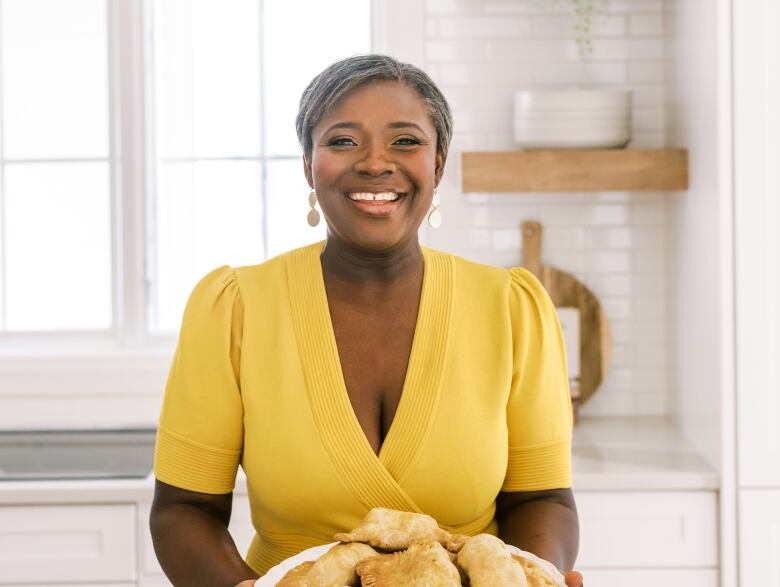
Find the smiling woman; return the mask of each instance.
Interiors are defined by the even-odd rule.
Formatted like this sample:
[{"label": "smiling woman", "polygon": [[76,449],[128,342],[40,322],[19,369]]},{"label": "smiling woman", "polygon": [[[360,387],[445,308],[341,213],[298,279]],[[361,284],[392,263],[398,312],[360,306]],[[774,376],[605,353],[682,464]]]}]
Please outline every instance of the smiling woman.
[{"label": "smiling woman", "polygon": [[366,250],[394,251],[409,245],[411,240],[416,241],[417,230],[431,205],[432,194],[442,175],[444,159],[437,151],[436,133],[428,108],[413,88],[397,82],[376,82],[358,88],[345,97],[312,128],[312,150],[304,155],[304,170],[309,184],[316,193],[327,221],[331,238],[328,247],[335,246],[335,239]]},{"label": "smiling woman", "polygon": [[[195,287],[186,310],[158,429],[155,469],[157,479],[151,524],[158,559],[175,585],[247,584],[281,561],[355,527],[372,507],[429,514],[448,532],[469,535],[488,533],[551,561],[563,570],[570,570],[576,558],[578,531],[570,474],[571,411],[562,334],[548,295],[528,271],[480,265],[418,245],[417,231],[430,208],[443,173],[451,131],[451,117],[446,100],[423,71],[385,56],[371,55],[341,60],[316,77],[304,92],[297,120],[306,180],[320,202],[327,226],[327,239],[257,265],[213,270]],[[246,472],[256,535],[244,562],[226,530],[238,462]],[[578,574],[569,574],[569,585],[579,585]]]}]

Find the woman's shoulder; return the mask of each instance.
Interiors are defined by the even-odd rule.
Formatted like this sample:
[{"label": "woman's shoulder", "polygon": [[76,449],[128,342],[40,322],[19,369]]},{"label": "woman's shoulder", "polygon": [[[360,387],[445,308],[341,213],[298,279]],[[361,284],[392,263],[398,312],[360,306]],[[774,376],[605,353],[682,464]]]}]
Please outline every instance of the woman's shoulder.
[{"label": "woman's shoulder", "polygon": [[475,280],[480,283],[501,285],[507,287],[535,290],[541,287],[535,276],[529,271],[522,267],[502,267],[486,263],[477,262],[451,253],[423,247],[426,253],[430,257],[448,258],[455,268],[457,274],[467,280]]}]

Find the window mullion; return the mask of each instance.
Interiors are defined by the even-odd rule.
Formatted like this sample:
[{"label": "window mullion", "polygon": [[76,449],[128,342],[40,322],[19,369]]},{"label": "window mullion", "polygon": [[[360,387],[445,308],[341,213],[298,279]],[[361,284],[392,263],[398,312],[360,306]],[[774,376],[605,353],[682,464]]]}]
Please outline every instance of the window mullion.
[{"label": "window mullion", "polygon": [[265,64],[265,50],[264,41],[265,13],[264,0],[257,0],[259,4],[258,34],[259,66],[259,122],[260,127],[259,131],[260,165],[261,211],[262,215],[261,224],[263,250],[261,254],[264,259],[268,254],[269,248],[268,231],[269,227],[268,222],[267,171],[266,125]]},{"label": "window mullion", "polygon": [[7,286],[6,263],[6,244],[5,227],[6,223],[5,212],[5,165],[4,142],[4,107],[3,80],[4,76],[2,55],[3,51],[2,43],[0,46],[0,333],[5,331],[7,307],[6,299]]},{"label": "window mullion", "polygon": [[112,145],[114,209],[114,239],[115,333],[122,348],[142,348],[145,338],[145,315],[147,283],[145,268],[144,240],[144,160],[143,156],[144,134],[143,26],[143,3],[110,0],[112,51]]}]

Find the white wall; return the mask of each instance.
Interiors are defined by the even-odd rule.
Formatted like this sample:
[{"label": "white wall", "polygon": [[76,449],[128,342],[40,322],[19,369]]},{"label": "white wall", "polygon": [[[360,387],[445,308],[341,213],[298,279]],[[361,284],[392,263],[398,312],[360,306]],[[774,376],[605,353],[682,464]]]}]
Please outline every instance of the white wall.
[{"label": "white wall", "polygon": [[670,278],[669,333],[671,408],[677,414],[690,441],[717,467],[720,462],[720,426],[722,375],[721,366],[731,359],[722,352],[721,343],[728,333],[723,330],[731,300],[724,300],[721,281],[731,264],[730,224],[732,216],[729,185],[722,186],[721,169],[729,166],[730,152],[719,150],[730,125],[728,107],[719,91],[719,61],[718,14],[707,0],[670,0],[667,5],[668,55],[668,135],[670,144],[689,149],[690,186],[688,191],[675,194],[669,201],[668,227],[669,245],[668,269]]},{"label": "white wall", "polygon": [[519,225],[524,220],[538,220],[544,225],[543,262],[570,272],[588,284],[604,304],[613,329],[613,362],[607,380],[582,413],[597,415],[665,414],[669,409],[667,381],[667,195],[618,193],[530,194],[463,194],[460,188],[460,153],[465,150],[515,149],[512,139],[512,91],[526,85],[593,83],[628,84],[634,91],[634,147],[659,147],[665,144],[664,99],[665,44],[662,0],[612,0],[609,17],[597,17],[594,22],[594,56],[588,65],[580,64],[571,32],[572,20],[561,4],[532,0],[426,0],[426,68],[451,102],[455,121],[455,135],[441,192],[443,224],[439,230],[425,229],[424,243],[481,262],[507,266],[518,265],[521,258]]},{"label": "white wall", "polygon": [[731,24],[732,0],[667,0],[667,134],[670,144],[688,148],[689,154],[690,187],[686,192],[675,194],[669,201],[669,270],[670,290],[669,339],[671,412],[677,417],[684,435],[721,474],[719,499],[720,553],[720,578],[722,587],[737,585],[737,496],[735,407],[734,222],[732,110],[732,47]]}]

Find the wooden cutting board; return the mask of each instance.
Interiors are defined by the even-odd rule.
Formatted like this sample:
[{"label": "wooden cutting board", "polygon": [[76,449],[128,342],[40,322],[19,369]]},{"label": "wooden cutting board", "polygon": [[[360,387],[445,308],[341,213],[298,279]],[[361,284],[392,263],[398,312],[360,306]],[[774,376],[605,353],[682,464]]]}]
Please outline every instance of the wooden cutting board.
[{"label": "wooden cutting board", "polygon": [[594,394],[604,379],[611,356],[611,336],[607,318],[596,296],[582,283],[570,274],[542,264],[541,260],[542,228],[541,223],[528,221],[522,223],[522,265],[538,278],[547,291],[556,307],[573,307],[579,309],[580,321],[580,394],[579,403],[584,403]]}]

